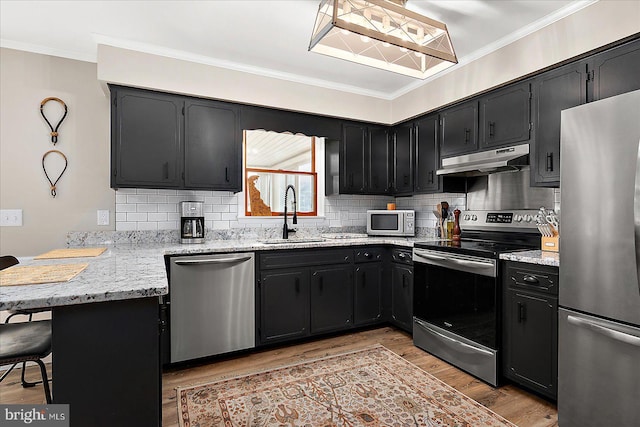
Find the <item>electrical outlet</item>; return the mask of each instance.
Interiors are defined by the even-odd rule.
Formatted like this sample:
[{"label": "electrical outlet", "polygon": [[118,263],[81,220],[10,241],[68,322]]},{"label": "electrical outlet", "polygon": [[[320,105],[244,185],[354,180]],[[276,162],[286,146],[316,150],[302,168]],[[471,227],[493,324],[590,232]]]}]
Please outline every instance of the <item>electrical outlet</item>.
[{"label": "electrical outlet", "polygon": [[109,210],[98,210],[97,213],[97,225],[104,226],[109,225]]},{"label": "electrical outlet", "polygon": [[23,226],[22,219],[22,209],[0,209],[0,226]]}]

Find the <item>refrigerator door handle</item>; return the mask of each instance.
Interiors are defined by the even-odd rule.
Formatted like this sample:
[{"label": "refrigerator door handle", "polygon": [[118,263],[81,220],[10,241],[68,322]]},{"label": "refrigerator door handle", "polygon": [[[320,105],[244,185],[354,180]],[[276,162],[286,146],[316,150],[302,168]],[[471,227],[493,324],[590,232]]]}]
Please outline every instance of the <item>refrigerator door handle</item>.
[{"label": "refrigerator door handle", "polygon": [[635,247],[636,263],[638,286],[638,290],[640,293],[640,221],[640,139],[638,145],[637,159],[636,163],[635,180],[634,203],[634,229]]},{"label": "refrigerator door handle", "polygon": [[590,329],[595,332],[599,333],[615,340],[640,347],[640,337],[611,329],[597,324],[588,320],[576,317],[568,314],[567,318],[568,322],[577,326],[582,326]]}]

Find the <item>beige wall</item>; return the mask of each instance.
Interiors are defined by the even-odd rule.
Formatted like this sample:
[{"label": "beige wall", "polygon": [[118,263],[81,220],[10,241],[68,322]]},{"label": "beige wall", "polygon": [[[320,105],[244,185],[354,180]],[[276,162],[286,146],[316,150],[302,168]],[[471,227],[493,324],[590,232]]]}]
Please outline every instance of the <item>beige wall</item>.
[{"label": "beige wall", "polygon": [[608,0],[595,3],[573,14],[477,60],[440,77],[392,101],[392,124],[434,109],[457,100],[499,85],[519,77],[536,71],[634,34],[640,31],[640,1],[620,1]]},{"label": "beige wall", "polygon": [[[114,230],[115,193],[109,187],[109,103],[96,78],[96,64],[2,48],[0,55],[0,209],[23,209],[23,227],[0,227],[0,253],[21,256],[36,255],[41,252],[63,246],[68,231]],[[68,105],[69,113],[59,130],[59,140],[55,147],[51,144],[48,127],[39,112],[40,102],[47,97],[58,97]],[[58,185],[56,199],[52,198],[41,164],[43,154],[53,148],[67,155],[69,166]],[[108,209],[111,213],[111,226],[96,226],[97,209]],[[61,159],[52,153],[47,159],[48,170],[62,167]]]}]

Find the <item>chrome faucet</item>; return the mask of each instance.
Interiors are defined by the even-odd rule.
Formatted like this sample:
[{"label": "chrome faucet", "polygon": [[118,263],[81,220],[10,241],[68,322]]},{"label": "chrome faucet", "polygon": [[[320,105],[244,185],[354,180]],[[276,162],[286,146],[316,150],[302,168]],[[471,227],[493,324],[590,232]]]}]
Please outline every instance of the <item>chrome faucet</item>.
[{"label": "chrome faucet", "polygon": [[290,188],[293,193],[293,200],[292,204],[293,208],[293,224],[297,224],[296,196],[295,187],[292,185],[288,185],[285,190],[284,211],[284,220],[283,235],[283,239],[288,239],[288,233],[297,231],[294,229],[289,229],[287,223],[287,196]]}]

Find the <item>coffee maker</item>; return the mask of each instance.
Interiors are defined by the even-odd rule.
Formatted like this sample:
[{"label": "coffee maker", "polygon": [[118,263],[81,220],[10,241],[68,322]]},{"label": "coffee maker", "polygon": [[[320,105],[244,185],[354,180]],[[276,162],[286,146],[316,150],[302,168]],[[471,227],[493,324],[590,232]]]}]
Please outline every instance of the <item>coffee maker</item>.
[{"label": "coffee maker", "polygon": [[181,207],[181,243],[185,243],[189,244],[194,243],[204,243],[204,225],[203,202],[197,201],[184,201],[180,203]]}]

